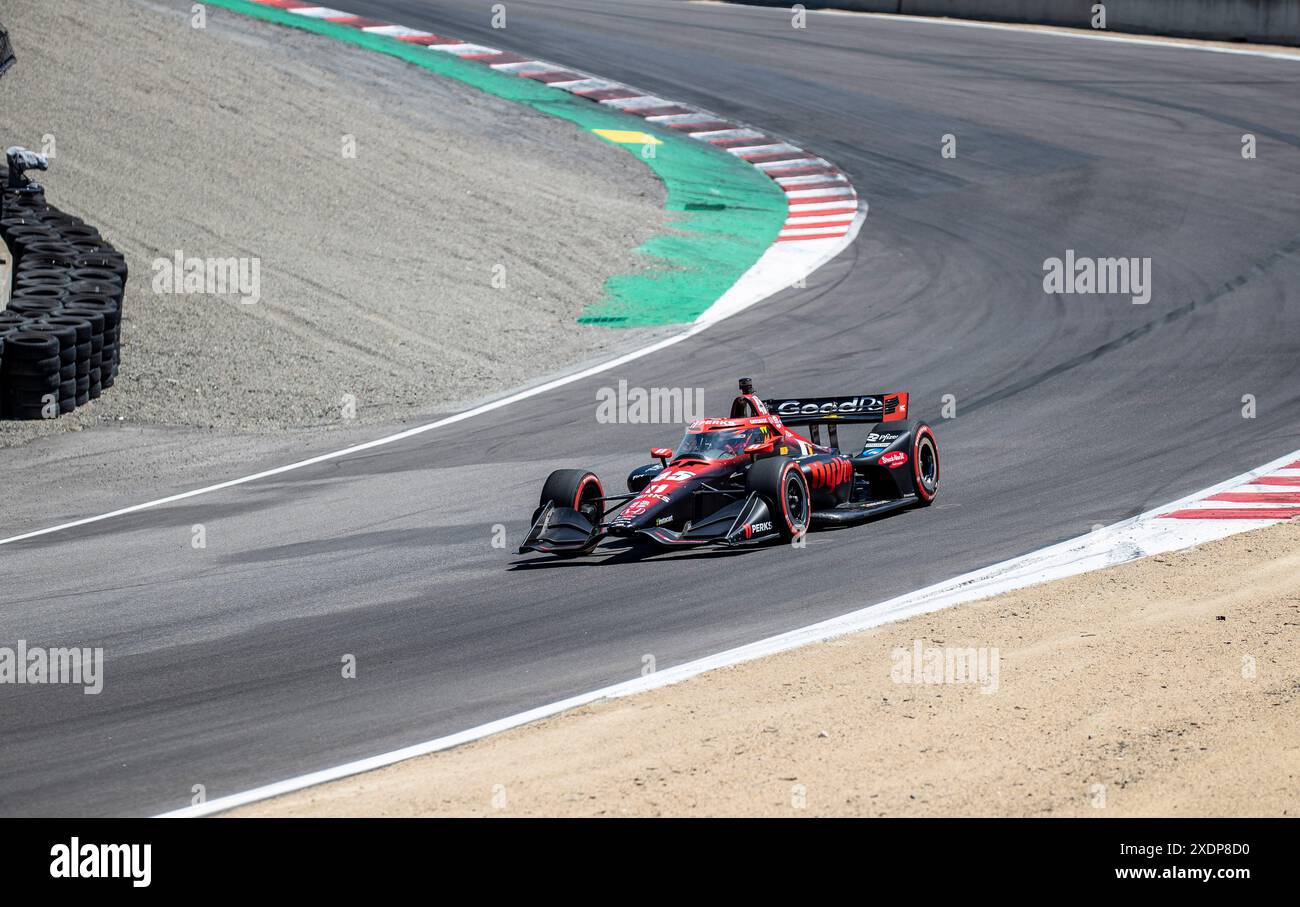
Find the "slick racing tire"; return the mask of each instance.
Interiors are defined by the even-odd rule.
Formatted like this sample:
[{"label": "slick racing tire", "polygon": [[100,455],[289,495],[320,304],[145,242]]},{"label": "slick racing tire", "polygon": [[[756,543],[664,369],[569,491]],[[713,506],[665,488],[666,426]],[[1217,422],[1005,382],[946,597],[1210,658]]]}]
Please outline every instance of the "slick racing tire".
[{"label": "slick racing tire", "polygon": [[934,499],[937,494],[939,481],[939,453],[937,443],[932,429],[924,423],[919,423],[914,435],[912,456],[914,484],[918,506],[928,506]]},{"label": "slick racing tire", "polygon": [[798,465],[792,460],[782,457],[773,457],[760,460],[751,467],[746,478],[747,491],[757,493],[768,501],[771,507],[774,525],[784,542],[805,534],[810,523],[811,499],[806,479]]},{"label": "slick racing tire", "polygon": [[548,502],[558,507],[572,508],[584,514],[594,525],[598,524],[603,514],[603,488],[599,479],[594,473],[578,469],[560,469],[552,472],[544,483],[539,502],[538,512],[534,512],[533,521]]}]

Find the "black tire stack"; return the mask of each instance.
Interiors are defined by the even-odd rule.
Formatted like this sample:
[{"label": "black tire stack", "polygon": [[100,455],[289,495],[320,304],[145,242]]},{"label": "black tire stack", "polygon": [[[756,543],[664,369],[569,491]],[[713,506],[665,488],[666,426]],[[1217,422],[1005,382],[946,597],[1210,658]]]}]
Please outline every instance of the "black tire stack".
[{"label": "black tire stack", "polygon": [[[88,403],[114,384],[120,368],[120,335],[123,292],[129,271],[123,255],[101,237],[96,228],[47,204],[43,194],[4,191],[0,218],[0,231],[14,258],[11,298],[0,316],[0,419],[49,419]],[[0,167],[0,182],[8,174]]]}]

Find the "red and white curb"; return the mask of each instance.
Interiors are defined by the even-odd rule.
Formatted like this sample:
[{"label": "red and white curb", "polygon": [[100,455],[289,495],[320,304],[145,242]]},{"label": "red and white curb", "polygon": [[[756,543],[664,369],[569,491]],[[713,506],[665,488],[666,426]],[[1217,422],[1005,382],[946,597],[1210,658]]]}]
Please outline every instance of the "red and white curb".
[{"label": "red and white curb", "polygon": [[719,116],[704,109],[657,96],[616,81],[597,77],[576,69],[452,37],[390,23],[299,0],[251,0],[259,4],[393,38],[542,83],[709,144],[750,164],[777,184],[786,195],[788,214],[775,243],[725,294],[695,320],[698,324],[716,322],[756,303],[806,277],[852,243],[868,211],[847,176],[831,162],[780,137]]},{"label": "red and white curb", "polygon": [[1200,521],[1232,521],[1249,523],[1248,528],[1300,517],[1300,458],[1263,474],[1255,475],[1237,484],[1220,488],[1192,502],[1188,506],[1163,514],[1161,518]]},{"label": "red and white curb", "polygon": [[1183,549],[1278,521],[1273,517],[1258,520],[1216,519],[1189,519],[1178,515],[1195,503],[1251,485],[1262,479],[1293,478],[1292,473],[1300,469],[1300,450],[1253,470],[1174,502],[1073,539],[833,618],[736,648],[522,712],[457,733],[162,814],[162,818],[211,815],[471,742],[601,700],[619,698],[674,684],[706,672],[738,664],[949,607],[1179,549]]}]

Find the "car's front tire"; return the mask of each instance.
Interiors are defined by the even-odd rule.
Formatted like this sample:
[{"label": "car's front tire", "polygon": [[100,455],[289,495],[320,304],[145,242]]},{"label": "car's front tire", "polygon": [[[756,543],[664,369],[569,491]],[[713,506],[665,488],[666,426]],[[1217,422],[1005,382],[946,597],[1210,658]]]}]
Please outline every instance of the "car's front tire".
[{"label": "car's front tire", "polygon": [[535,522],[542,507],[549,503],[559,507],[571,508],[584,514],[594,525],[599,523],[603,513],[603,487],[599,479],[593,472],[577,469],[560,469],[552,472],[544,483],[537,510],[532,517]]},{"label": "car's front tire", "polygon": [[806,479],[798,465],[792,460],[782,457],[774,457],[760,460],[751,467],[746,478],[746,490],[760,494],[771,506],[774,526],[784,541],[789,541],[807,532],[811,514],[811,498]]}]

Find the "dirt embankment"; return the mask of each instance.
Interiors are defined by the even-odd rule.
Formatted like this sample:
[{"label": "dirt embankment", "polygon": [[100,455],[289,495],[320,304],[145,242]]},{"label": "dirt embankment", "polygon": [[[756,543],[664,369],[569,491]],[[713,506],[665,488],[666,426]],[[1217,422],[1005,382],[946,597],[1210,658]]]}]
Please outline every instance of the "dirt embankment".
[{"label": "dirt embankment", "polygon": [[[132,273],[124,306],[122,371],[116,387],[93,405],[52,423],[0,423],[0,446],[99,424],[200,427],[244,432],[399,421],[483,397],[635,340],[633,335],[573,323],[584,306],[601,299],[604,278],[642,266],[632,250],[662,225],[662,186],[630,155],[573,127],[368,50],[208,8],[206,28],[194,29],[189,0],[10,0],[3,13],[20,61],[0,83],[0,128],[5,142],[56,152],[45,182],[51,202],[96,224],[128,257]],[[249,279],[257,266],[256,302],[247,294],[157,293],[155,263],[172,262],[179,251],[188,259],[245,259]]]},{"label": "dirt embankment", "polygon": [[[915,816],[1292,816],[1300,814],[1300,524],[1295,522],[966,605],[706,675],[637,697],[602,703],[463,747],[245,808],[242,815]],[[986,671],[970,683],[925,683],[946,675],[929,656],[931,649],[984,649]],[[920,669],[907,662],[920,641]]]}]

